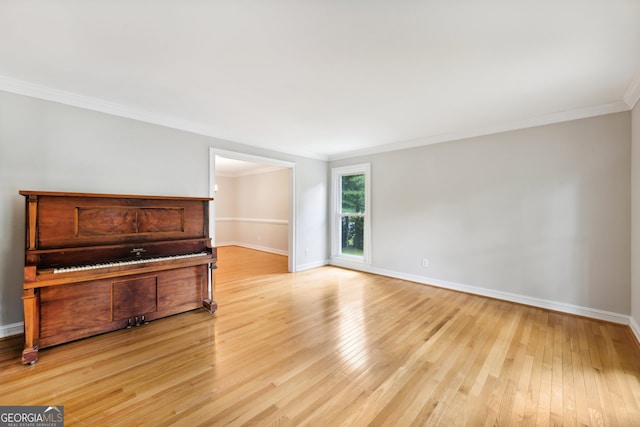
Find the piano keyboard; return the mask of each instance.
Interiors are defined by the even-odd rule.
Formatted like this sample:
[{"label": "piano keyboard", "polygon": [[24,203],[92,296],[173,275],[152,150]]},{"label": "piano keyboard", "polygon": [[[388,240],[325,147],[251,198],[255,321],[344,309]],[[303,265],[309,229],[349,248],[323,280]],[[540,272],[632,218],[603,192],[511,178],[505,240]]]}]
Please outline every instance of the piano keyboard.
[{"label": "piano keyboard", "polygon": [[123,261],[109,262],[100,263],[88,265],[54,268],[53,273],[64,273],[88,270],[101,268],[116,267],[129,265],[171,260],[194,257],[206,255],[210,255],[206,252],[199,253],[196,253],[161,257],[140,259]]}]

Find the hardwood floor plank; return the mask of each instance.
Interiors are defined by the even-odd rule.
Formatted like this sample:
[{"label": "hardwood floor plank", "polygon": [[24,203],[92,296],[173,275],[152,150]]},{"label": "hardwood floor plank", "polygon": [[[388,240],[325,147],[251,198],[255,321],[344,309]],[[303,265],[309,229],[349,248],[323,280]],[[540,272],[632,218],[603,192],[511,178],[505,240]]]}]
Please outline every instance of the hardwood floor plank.
[{"label": "hardwood floor plank", "polygon": [[582,361],[580,354],[579,332],[577,327],[578,319],[574,318],[567,318],[570,325],[569,333],[571,338],[570,343],[571,370],[573,391],[575,399],[576,425],[589,425],[590,421],[589,416],[589,407],[586,384],[585,382]]},{"label": "hardwood floor plank", "polygon": [[259,426],[476,425],[640,425],[640,348],[627,327],[389,278],[327,266],[293,274],[287,273],[287,257],[235,247],[221,247],[215,292],[219,308],[215,316],[198,310],[151,322],[145,325],[42,350],[39,361],[33,366],[21,366],[22,336],[0,340],[0,405],[65,405],[66,425],[95,426],[247,425]]},{"label": "hardwood floor plank", "polygon": [[553,316],[554,320],[553,325],[553,352],[551,356],[551,361],[552,365],[551,372],[551,401],[550,412],[551,410],[550,423],[553,425],[565,425],[564,416],[564,408],[568,407],[571,403],[571,399],[563,393],[563,386],[566,375],[563,370],[563,335],[562,320],[558,314]]}]

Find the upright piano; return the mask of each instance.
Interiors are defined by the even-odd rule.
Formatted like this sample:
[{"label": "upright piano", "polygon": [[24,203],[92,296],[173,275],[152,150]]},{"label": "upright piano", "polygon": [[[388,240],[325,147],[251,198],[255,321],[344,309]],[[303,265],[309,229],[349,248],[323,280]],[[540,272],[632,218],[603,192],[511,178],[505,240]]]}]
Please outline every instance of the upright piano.
[{"label": "upright piano", "polygon": [[209,235],[209,198],[148,196],[30,191],[20,191],[26,202],[24,287],[23,293],[25,344],[21,359],[24,364],[33,364],[37,359],[39,349],[123,328],[140,325],[152,320],[200,308],[213,313],[217,308],[214,297],[217,254]]}]

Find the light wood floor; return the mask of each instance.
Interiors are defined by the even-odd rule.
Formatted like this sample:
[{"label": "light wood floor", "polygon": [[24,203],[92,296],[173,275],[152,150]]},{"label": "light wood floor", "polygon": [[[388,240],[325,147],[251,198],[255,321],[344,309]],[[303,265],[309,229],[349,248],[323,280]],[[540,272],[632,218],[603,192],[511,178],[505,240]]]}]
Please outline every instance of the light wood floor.
[{"label": "light wood floor", "polygon": [[640,425],[640,350],[626,326],[615,325],[338,268],[324,267],[295,274],[286,274],[286,258],[239,248],[220,248],[217,287],[218,312],[214,317],[200,310],[41,351],[40,359],[33,367],[20,365],[21,336],[0,341],[0,405],[64,405],[66,425],[182,425],[343,425],[350,426],[373,425],[596,425],[625,426]]}]

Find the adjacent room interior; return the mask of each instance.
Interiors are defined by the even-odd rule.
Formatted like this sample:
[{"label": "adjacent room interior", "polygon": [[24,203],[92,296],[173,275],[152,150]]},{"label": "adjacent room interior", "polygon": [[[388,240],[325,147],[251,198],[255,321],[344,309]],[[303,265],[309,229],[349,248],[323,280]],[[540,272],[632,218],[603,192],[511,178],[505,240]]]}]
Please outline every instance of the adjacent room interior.
[{"label": "adjacent room interior", "polygon": [[216,246],[236,245],[279,254],[289,257],[289,197],[289,169],[279,167],[216,156],[213,212],[215,216],[215,229],[214,233]]},{"label": "adjacent room interior", "polygon": [[[251,158],[256,161],[239,160],[238,158],[248,158],[240,153],[226,153],[237,158],[226,157],[216,154],[211,166],[214,180],[211,184],[214,190],[211,213],[213,217],[211,235],[216,246],[238,246],[278,254],[289,258],[292,229],[292,187],[293,173],[292,168],[277,166],[281,163],[271,159],[262,159],[263,163],[259,163],[259,158]],[[292,263],[288,262],[290,272]]]}]

